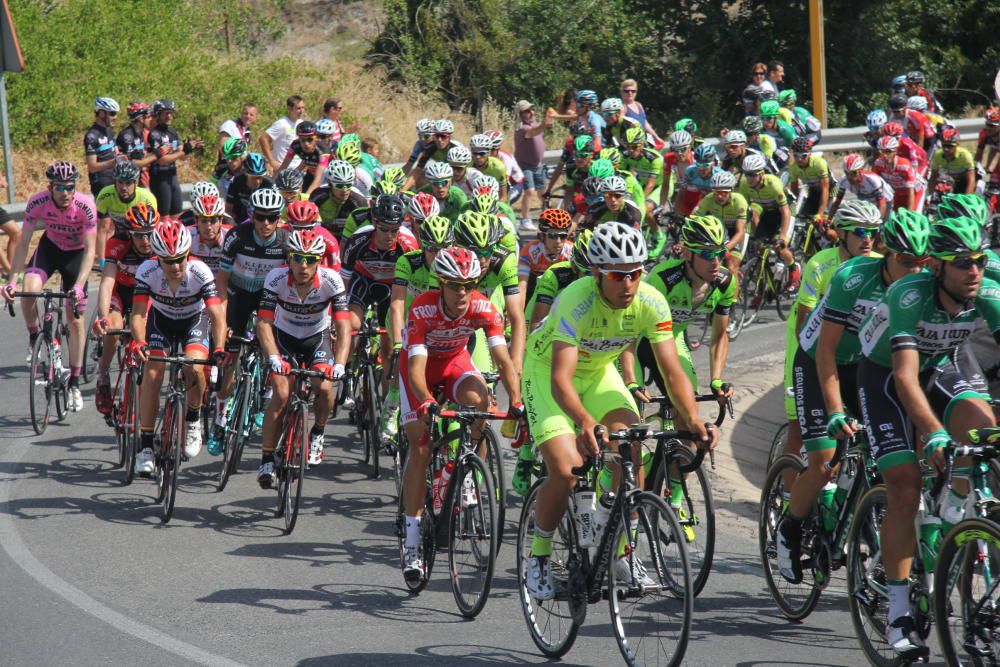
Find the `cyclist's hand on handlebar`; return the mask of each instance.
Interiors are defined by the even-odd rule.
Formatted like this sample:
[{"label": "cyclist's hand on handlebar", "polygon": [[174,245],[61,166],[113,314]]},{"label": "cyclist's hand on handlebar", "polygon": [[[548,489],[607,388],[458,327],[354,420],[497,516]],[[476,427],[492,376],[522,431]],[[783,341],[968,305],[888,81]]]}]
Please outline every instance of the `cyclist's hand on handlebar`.
[{"label": "cyclist's hand on handlebar", "polygon": [[588,415],[580,426],[577,438],[577,448],[581,455],[585,456],[595,456],[599,454],[600,447],[593,429],[600,424]]},{"label": "cyclist's hand on handlebar", "polygon": [[847,418],[845,414],[841,412],[832,412],[829,418],[827,428],[827,433],[828,437],[839,439],[852,437],[859,428],[857,422]]},{"label": "cyclist's hand on handlebar", "polygon": [[944,472],[946,465],[945,449],[953,441],[947,431],[943,429],[939,429],[923,436],[923,453],[928,463],[935,468],[938,473]]},{"label": "cyclist's hand on handlebar", "polygon": [[11,302],[14,300],[14,294],[17,290],[17,284],[14,282],[9,282],[4,286],[2,290],[3,296],[6,301]]},{"label": "cyclist's hand on handlebar", "polygon": [[287,375],[290,371],[290,363],[282,359],[280,355],[269,355],[269,364],[272,373],[278,375]]},{"label": "cyclist's hand on handlebar", "polygon": [[508,410],[508,414],[511,418],[516,419],[523,419],[525,415],[525,410],[523,402],[519,402],[517,403],[511,404]]},{"label": "cyclist's hand on handlebar", "polygon": [[432,399],[426,399],[416,408],[417,417],[430,424],[431,418],[430,413],[432,409],[437,407],[438,403]]},{"label": "cyclist's hand on handlebar", "polygon": [[772,242],[774,247],[779,250],[786,248],[786,242],[783,238],[779,237],[773,237]]},{"label": "cyclist's hand on handlebar", "polygon": [[110,325],[109,321],[107,317],[100,317],[93,322],[92,329],[96,334],[100,335],[104,335]]},{"label": "cyclist's hand on handlebar", "polygon": [[330,378],[335,381],[341,380],[344,376],[346,371],[344,364],[336,363],[332,366],[331,371]]},{"label": "cyclist's hand on handlebar", "polygon": [[718,429],[717,429],[697,420],[691,425],[690,432],[698,436],[694,443],[697,448],[712,451],[717,447],[718,441]]},{"label": "cyclist's hand on handlebar", "polygon": [[213,350],[212,357],[213,364],[218,367],[222,367],[225,363],[227,359],[227,354],[223,348],[220,347]]},{"label": "cyclist's hand on handlebar", "polygon": [[720,401],[722,400],[731,398],[733,394],[733,388],[731,384],[717,378],[712,380],[710,385],[712,390]]},{"label": "cyclist's hand on handlebar", "polygon": [[149,350],[148,345],[144,342],[133,340],[129,342],[127,350],[130,355],[138,362],[144,362],[148,360],[149,356]]},{"label": "cyclist's hand on handlebar", "polygon": [[646,392],[637,383],[633,382],[628,384],[627,387],[635,400],[642,403],[650,403],[650,398]]}]

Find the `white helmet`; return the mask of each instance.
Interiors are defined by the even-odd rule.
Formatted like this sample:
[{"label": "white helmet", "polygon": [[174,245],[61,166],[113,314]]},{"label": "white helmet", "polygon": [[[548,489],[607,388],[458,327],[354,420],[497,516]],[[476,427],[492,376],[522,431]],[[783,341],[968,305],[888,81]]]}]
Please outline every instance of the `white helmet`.
[{"label": "white helmet", "polygon": [[474,180],[474,190],[478,191],[482,189],[489,189],[489,194],[496,198],[499,198],[499,183],[495,177],[487,174],[481,174]]},{"label": "white helmet", "polygon": [[744,144],[748,141],[745,132],[741,130],[730,130],[725,136],[723,140],[725,144]]},{"label": "white helmet", "polygon": [[600,108],[601,113],[616,113],[622,110],[624,106],[623,101],[619,98],[613,96],[602,101]]},{"label": "white helmet", "polygon": [[191,200],[193,202],[201,196],[209,194],[219,197],[220,193],[216,185],[208,181],[197,181],[192,185]]},{"label": "white helmet", "polygon": [[195,214],[202,217],[219,217],[225,215],[225,204],[221,197],[217,195],[202,196],[193,198],[191,207]]},{"label": "white helmet", "polygon": [[333,160],[328,165],[325,172],[327,180],[331,183],[336,184],[354,184],[356,177],[356,169],[349,163],[342,160]]},{"label": "white helmet", "polygon": [[468,149],[461,145],[450,148],[447,154],[447,162],[454,167],[466,167],[470,165],[472,161],[472,156]]},{"label": "white helmet", "polygon": [[470,146],[472,149],[485,150],[491,150],[492,146],[492,140],[487,134],[476,134],[471,137],[470,142]]},{"label": "white helmet", "polygon": [[287,242],[287,250],[292,253],[299,253],[308,255],[321,256],[325,253],[326,247],[325,239],[313,229],[299,229],[291,232],[288,237]]},{"label": "white helmet", "polygon": [[627,183],[623,177],[617,175],[613,175],[603,179],[602,184],[601,192],[605,193],[609,192],[614,193],[619,193],[623,194],[627,192]]},{"label": "white helmet", "polygon": [[588,257],[594,266],[613,264],[633,264],[645,262],[648,257],[646,244],[642,233],[629,225],[618,222],[607,222],[601,224],[595,229],[587,250]]},{"label": "white helmet", "polygon": [[858,227],[877,228],[883,224],[880,211],[873,203],[858,199],[852,199],[844,202],[834,214],[833,225],[837,229]]},{"label": "white helmet", "polygon": [[720,171],[713,174],[710,180],[710,187],[714,190],[733,190],[737,184],[737,178],[732,172],[726,171]]},{"label": "white helmet", "polygon": [[274,213],[279,213],[285,208],[285,202],[284,198],[278,190],[272,187],[265,187],[253,191],[250,197],[250,208],[252,213],[264,215]]},{"label": "white helmet", "polygon": [[424,171],[425,178],[432,181],[437,180],[451,179],[454,174],[452,166],[447,162],[431,160],[426,164]]},{"label": "white helmet", "polygon": [[116,113],[120,112],[120,107],[116,100],[109,97],[96,97],[94,103],[94,111],[104,111]]},{"label": "white helmet", "polygon": [[742,171],[745,173],[757,172],[766,170],[766,163],[765,158],[761,155],[753,152],[745,157],[742,163]]},{"label": "white helmet", "polygon": [[686,148],[691,145],[693,140],[691,134],[688,132],[683,130],[673,131],[669,139],[670,147],[675,150]]},{"label": "white helmet", "polygon": [[920,95],[908,97],[906,106],[911,109],[921,112],[927,111],[928,107],[927,99]]},{"label": "white helmet", "polygon": [[416,124],[416,129],[418,134],[429,134],[435,132],[435,122],[431,119],[425,118],[421,118]]},{"label": "white helmet", "polygon": [[440,119],[434,122],[435,131],[439,133],[453,134],[455,130],[453,122],[448,119]]},{"label": "white helmet", "polygon": [[433,272],[439,279],[461,281],[473,281],[481,276],[481,265],[474,253],[466,248],[451,246],[440,251],[433,262]]}]

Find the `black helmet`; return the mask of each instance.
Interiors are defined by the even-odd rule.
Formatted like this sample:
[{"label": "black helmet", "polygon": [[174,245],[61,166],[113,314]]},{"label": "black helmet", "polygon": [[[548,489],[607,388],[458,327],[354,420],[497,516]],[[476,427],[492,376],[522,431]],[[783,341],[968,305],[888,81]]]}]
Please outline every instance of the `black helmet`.
[{"label": "black helmet", "polygon": [[375,222],[386,224],[401,225],[403,221],[406,211],[406,207],[401,198],[397,195],[384,194],[378,196],[372,209],[372,217]]},{"label": "black helmet", "polygon": [[889,108],[894,111],[898,111],[906,108],[908,98],[905,93],[898,93],[891,96],[889,102]]}]

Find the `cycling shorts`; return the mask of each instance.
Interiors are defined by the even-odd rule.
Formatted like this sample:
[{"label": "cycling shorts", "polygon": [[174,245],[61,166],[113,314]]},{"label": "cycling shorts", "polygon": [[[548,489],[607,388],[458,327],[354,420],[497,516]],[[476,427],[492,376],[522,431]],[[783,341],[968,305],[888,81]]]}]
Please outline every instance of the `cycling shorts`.
[{"label": "cycling shorts", "polygon": [[351,280],[348,297],[349,306],[357,306],[364,312],[368,306],[374,306],[376,310],[379,324],[385,325],[389,307],[392,285],[376,281],[355,272]]},{"label": "cycling shorts", "polygon": [[281,358],[294,367],[298,367],[304,364],[309,368],[329,374],[334,360],[330,332],[326,330],[302,339],[274,327],[275,341]]},{"label": "cycling shorts", "polygon": [[[551,379],[551,366],[547,363],[529,360],[525,362],[522,379],[523,400],[526,407],[530,431],[536,443],[541,445],[555,437],[562,435],[575,436],[577,431],[573,421],[562,409],[554,398]],[[583,376],[574,375],[573,384],[586,411],[598,421],[603,421],[608,414],[615,410],[626,409],[636,415],[634,421],[638,421],[638,411],[634,401],[615,365],[609,363],[602,369]]]},{"label": "cycling shorts", "polygon": [[[443,389],[445,401],[456,402],[456,390],[467,377],[478,377],[485,384],[481,374],[473,365],[468,351],[463,350],[451,358],[441,358],[427,357],[425,373],[426,386],[433,394],[437,394],[438,388]],[[421,401],[412,389],[409,377],[408,355],[405,348],[400,351],[398,365],[401,389],[400,394],[400,411],[404,425],[417,421],[417,409]]]},{"label": "cycling shorts", "polygon": [[[229,287],[227,291],[227,300],[226,315],[227,327],[237,336],[246,336],[248,326],[251,318],[259,306],[262,292],[249,292],[237,288]],[[234,354],[240,350],[240,344],[236,342],[227,342],[226,351]]]},{"label": "cycling shorts", "polygon": [[134,291],[134,287],[128,287],[116,283],[113,289],[110,302],[110,310],[121,313],[126,318],[131,312]]},{"label": "cycling shorts", "polygon": [[759,219],[751,237],[755,240],[770,240],[777,236],[781,228],[781,213],[779,209],[765,210],[760,211]]},{"label": "cycling shorts", "polygon": [[[666,386],[658,367],[651,345],[647,339],[642,337],[637,345],[636,358],[638,366],[636,374],[644,386],[648,386],[651,380],[658,389],[660,395],[667,395]],[[686,343],[684,335],[679,335],[675,332],[674,340],[681,366],[689,380],[693,389],[697,392],[697,376],[690,351]]]},{"label": "cycling shorts", "polygon": [[148,313],[147,326],[147,340],[151,356],[171,356],[181,349],[186,357],[195,351],[201,351],[207,356],[209,349],[210,318],[206,309],[191,317],[175,320],[152,307]]},{"label": "cycling shorts", "polygon": [[[783,362],[783,396],[785,415],[789,422],[797,422],[797,417],[794,389],[794,364],[795,356],[798,350],[798,337],[795,327],[785,326],[785,356]],[[798,309],[797,303],[793,302],[790,307],[793,313]]]},{"label": "cycling shorts", "polygon": [[47,282],[50,276],[58,272],[63,280],[61,289],[65,292],[72,288],[80,274],[85,253],[85,249],[71,250],[63,250],[57,247],[47,236],[43,236],[36,249],[34,254],[25,271],[25,275],[35,274],[39,276],[43,284]]},{"label": "cycling shorts", "polygon": [[[837,441],[827,436],[828,415],[819,379],[817,364],[806,352],[799,348],[794,355],[793,374],[794,400],[797,412],[797,419],[807,452],[836,448]],[[838,365],[837,370],[842,398],[849,414],[855,416],[859,414],[857,399],[857,364]]]},{"label": "cycling shorts", "polygon": [[822,193],[818,184],[817,186],[809,189],[808,194],[798,214],[800,216],[814,216],[821,211],[819,211],[819,205]]}]

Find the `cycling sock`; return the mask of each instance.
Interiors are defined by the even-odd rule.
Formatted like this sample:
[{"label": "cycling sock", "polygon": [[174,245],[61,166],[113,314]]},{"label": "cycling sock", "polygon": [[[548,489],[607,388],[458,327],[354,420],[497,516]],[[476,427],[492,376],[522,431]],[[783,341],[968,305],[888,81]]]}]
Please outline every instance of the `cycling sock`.
[{"label": "cycling sock", "polygon": [[142,429],[140,433],[140,449],[153,449],[154,443],[154,431]]},{"label": "cycling sock", "polygon": [[682,480],[678,479],[670,478],[669,482],[670,494],[669,502],[672,508],[677,508],[681,507],[683,499],[684,491],[682,483]]},{"label": "cycling sock", "polygon": [[536,525],[534,531],[531,550],[531,555],[538,557],[547,557],[551,555],[552,549],[552,541],[555,530],[546,531]]},{"label": "cycling sock", "polygon": [[909,596],[909,584],[908,580],[900,580],[886,579],[889,600],[888,611],[888,619],[890,622],[900,617],[911,615]]},{"label": "cycling sock", "polygon": [[325,429],[325,424],[323,425],[314,424],[310,431],[310,434],[315,437],[324,435]]},{"label": "cycling sock", "polygon": [[186,412],[185,421],[188,423],[196,422],[199,420],[201,411],[200,408],[188,408]]},{"label": "cycling sock", "polygon": [[228,398],[222,398],[216,397],[216,403],[217,407],[216,412],[215,424],[219,426],[224,426],[227,420],[228,402]]},{"label": "cycling sock", "polygon": [[79,374],[73,375],[71,369],[71,374],[67,385],[71,388],[79,386]]},{"label": "cycling sock", "polygon": [[406,533],[404,541],[404,547],[408,549],[415,549],[419,547],[421,542],[420,533],[421,517],[417,517],[405,516],[405,527]]},{"label": "cycling sock", "polygon": [[274,463],[274,452],[272,451],[270,452],[262,452],[261,463],[263,464],[270,463]]},{"label": "cycling sock", "polygon": [[[82,371],[82,367],[78,366],[70,366],[70,379],[75,378],[81,375]],[[71,386],[75,386],[72,383]]]},{"label": "cycling sock", "polygon": [[29,339],[31,343],[34,343],[38,336],[40,332],[40,326],[29,326],[27,327],[29,334]]}]

